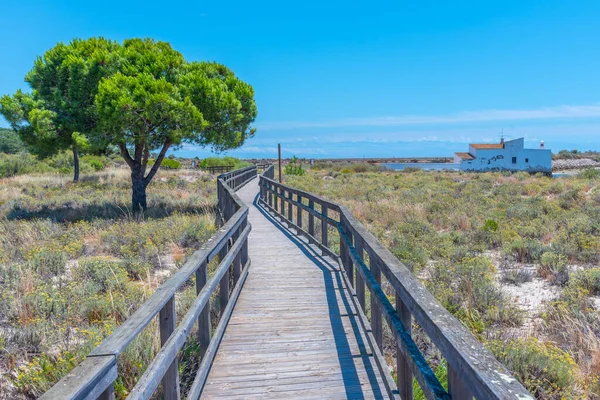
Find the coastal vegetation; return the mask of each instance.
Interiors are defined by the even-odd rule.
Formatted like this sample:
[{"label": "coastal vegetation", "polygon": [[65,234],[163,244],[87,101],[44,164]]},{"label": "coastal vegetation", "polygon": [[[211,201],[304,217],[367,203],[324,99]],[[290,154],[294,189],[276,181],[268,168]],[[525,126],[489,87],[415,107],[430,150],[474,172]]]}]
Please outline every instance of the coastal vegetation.
[{"label": "coastal vegetation", "polygon": [[[600,252],[600,170],[589,169],[575,176],[555,179],[540,175],[491,173],[442,172],[433,171],[372,172],[372,166],[356,164],[351,168],[333,169],[326,165],[316,165],[303,176],[285,175],[286,184],[314,193],[347,206],[424,284],[444,306],[471,330],[526,386],[538,399],[574,398],[593,398],[600,394],[600,272],[598,267]],[[419,327],[414,326],[417,342],[433,364],[438,366],[436,373],[444,381],[445,367],[438,353]],[[388,336],[388,346],[395,347]]]},{"label": "coastal vegetation", "polygon": [[[38,397],[75,366],[96,346],[144,302],[160,284],[215,232],[216,185],[214,176],[198,171],[161,171],[149,189],[148,209],[143,216],[135,215],[130,208],[129,171],[124,168],[108,168],[98,172],[83,173],[78,183],[73,183],[66,174],[40,173],[0,179],[0,333],[0,397],[13,399]],[[156,327],[151,327],[119,358],[120,376],[116,384],[117,398],[124,398],[160,344]],[[187,287],[176,303],[178,311],[183,314],[196,294],[194,287]]]}]

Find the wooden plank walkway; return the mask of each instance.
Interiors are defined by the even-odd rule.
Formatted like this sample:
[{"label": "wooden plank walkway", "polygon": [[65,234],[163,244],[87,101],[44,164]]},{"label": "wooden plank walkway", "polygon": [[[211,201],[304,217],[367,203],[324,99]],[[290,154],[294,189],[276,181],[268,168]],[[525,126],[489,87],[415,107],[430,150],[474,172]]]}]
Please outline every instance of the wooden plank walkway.
[{"label": "wooden plank walkway", "polygon": [[202,398],[260,399],[279,398],[376,399],[389,398],[372,352],[361,326],[337,264],[313,251],[297,238],[282,230],[262,208],[258,208],[253,204],[259,187],[257,178],[236,193],[249,207],[249,221],[252,225],[249,241],[249,254],[252,262],[249,274],[225,332],[202,394]]}]

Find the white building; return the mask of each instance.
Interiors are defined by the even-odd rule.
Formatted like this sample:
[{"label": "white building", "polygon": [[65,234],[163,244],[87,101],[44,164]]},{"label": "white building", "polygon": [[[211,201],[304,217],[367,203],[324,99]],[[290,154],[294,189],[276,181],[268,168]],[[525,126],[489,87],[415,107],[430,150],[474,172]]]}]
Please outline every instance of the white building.
[{"label": "white building", "polygon": [[454,158],[454,162],[460,165],[460,170],[471,171],[498,171],[502,170],[536,172],[540,172],[551,174],[552,170],[552,159],[551,150],[545,148],[542,141],[539,149],[524,149],[524,138],[520,138],[515,140],[507,141],[501,140],[500,144],[470,144],[468,153],[460,152],[455,153]]}]

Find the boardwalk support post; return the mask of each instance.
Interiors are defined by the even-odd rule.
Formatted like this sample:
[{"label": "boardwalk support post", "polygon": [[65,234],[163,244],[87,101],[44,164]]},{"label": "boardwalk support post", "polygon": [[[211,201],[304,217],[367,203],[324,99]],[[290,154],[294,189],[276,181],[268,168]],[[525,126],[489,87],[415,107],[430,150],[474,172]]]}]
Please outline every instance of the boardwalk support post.
[{"label": "boardwalk support post", "polygon": [[[203,357],[210,342],[211,333],[210,320],[210,305],[207,305],[202,311],[198,319],[198,339],[200,350],[200,356]],[[208,280],[207,262],[204,261],[196,272],[196,292],[198,296],[204,287]]]},{"label": "boardwalk support post", "polygon": [[[173,295],[159,313],[159,321],[161,346],[165,344],[176,327],[175,297]],[[169,367],[162,380],[164,396],[165,400],[179,400],[180,396],[178,371],[177,358],[175,358]]]},{"label": "boardwalk support post", "polygon": [[[402,399],[413,400],[413,375],[409,363],[407,359],[400,350],[401,343],[397,343],[396,354],[396,367],[397,385]],[[412,317],[409,311],[398,294],[397,292],[395,295],[396,310],[401,320],[404,327],[410,336],[412,333]]]}]

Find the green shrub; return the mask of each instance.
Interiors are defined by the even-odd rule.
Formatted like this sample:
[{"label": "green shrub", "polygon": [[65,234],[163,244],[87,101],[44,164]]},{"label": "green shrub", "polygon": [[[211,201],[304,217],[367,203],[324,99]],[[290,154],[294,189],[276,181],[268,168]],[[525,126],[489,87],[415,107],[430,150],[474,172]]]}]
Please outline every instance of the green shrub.
[{"label": "green shrub", "polygon": [[166,158],[162,160],[161,167],[168,169],[179,169],[181,165],[182,164],[178,161],[173,159]]},{"label": "green shrub", "polygon": [[600,169],[594,168],[587,168],[580,172],[578,176],[581,178],[586,179],[596,179],[600,177]]},{"label": "green shrub", "polygon": [[22,153],[26,151],[25,144],[21,140],[18,134],[12,129],[0,128],[0,152],[4,153],[15,154]]},{"label": "green shrub", "polygon": [[106,165],[100,157],[88,156],[86,156],[82,158],[83,162],[88,164],[91,166],[94,171],[100,171],[105,169]]},{"label": "green shrub", "polygon": [[551,252],[545,252],[541,257],[541,265],[538,269],[538,274],[542,277],[547,277],[551,275],[555,275],[565,272],[568,263],[568,259],[564,255]]},{"label": "green shrub", "polygon": [[67,254],[58,250],[53,250],[41,249],[43,250],[34,252],[30,260],[30,264],[34,271],[43,276],[58,276],[64,273],[67,261]]},{"label": "green shrub", "polygon": [[487,219],[484,224],[482,229],[487,232],[497,232],[498,230],[498,224],[495,220],[489,219]]},{"label": "green shrub", "polygon": [[298,157],[294,156],[289,163],[285,165],[284,172],[287,175],[292,175],[301,176],[305,174],[305,171],[302,166],[299,162]]},{"label": "green shrub", "polygon": [[550,342],[541,342],[534,338],[528,338],[505,341],[492,341],[488,345],[498,360],[511,370],[532,394],[538,398],[572,398],[577,381],[577,366],[571,356]]},{"label": "green shrub", "polygon": [[237,158],[228,156],[222,157],[209,157],[205,158],[198,163],[199,167],[202,168],[218,166],[231,166],[235,169],[243,168],[252,164],[243,161]]},{"label": "green shrub", "polygon": [[536,240],[519,238],[507,244],[504,248],[504,252],[515,257],[517,261],[522,263],[529,262],[529,263],[538,261],[543,251],[541,243]]},{"label": "green shrub", "polygon": [[571,275],[570,286],[581,288],[586,290],[591,294],[596,295],[600,295],[600,270],[599,266],[594,268],[588,269],[581,271],[576,272]]},{"label": "green shrub", "polygon": [[24,153],[15,155],[0,153],[0,178],[3,178],[32,173],[41,172],[51,172],[53,169],[30,154]]},{"label": "green shrub", "polygon": [[81,259],[77,268],[74,272],[79,279],[85,280],[89,280],[100,286],[101,290],[106,291],[122,288],[129,280],[128,279],[127,271],[124,267],[122,262],[112,261],[104,257],[90,257],[85,259]]}]

